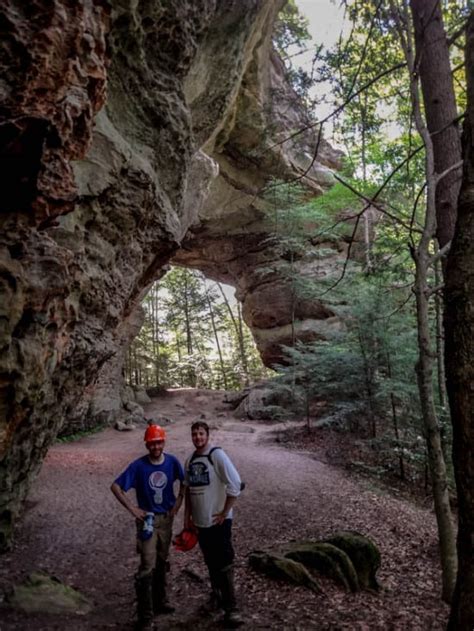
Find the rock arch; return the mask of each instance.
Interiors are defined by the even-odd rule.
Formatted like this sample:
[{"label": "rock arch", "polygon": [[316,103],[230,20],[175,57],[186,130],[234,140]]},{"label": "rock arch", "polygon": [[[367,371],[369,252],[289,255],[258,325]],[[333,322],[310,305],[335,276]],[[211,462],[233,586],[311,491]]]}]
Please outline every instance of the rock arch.
[{"label": "rock arch", "polygon": [[[90,412],[93,385],[101,373],[119,370],[121,354],[139,323],[137,306],[169,261],[200,268],[208,275],[235,285],[265,362],[270,363],[278,356],[278,345],[288,341],[289,309],[282,269],[287,262],[265,220],[265,201],[260,193],[270,178],[299,177],[316,195],[332,184],[331,169],[338,166],[339,155],[310,129],[289,143],[279,144],[288,134],[311,124],[283,77],[282,65],[271,49],[271,28],[281,3],[262,0],[183,2],[122,2],[111,7],[101,0],[71,3],[34,0],[25,16],[15,2],[8,0],[0,10],[6,29],[0,128],[3,140],[0,158],[6,194],[2,197],[0,272],[2,299],[1,325],[0,456],[0,548],[7,548],[31,479],[61,427]],[[301,301],[296,312],[302,338],[314,336],[338,324],[329,306]],[[278,297],[268,314],[269,295]]]}]

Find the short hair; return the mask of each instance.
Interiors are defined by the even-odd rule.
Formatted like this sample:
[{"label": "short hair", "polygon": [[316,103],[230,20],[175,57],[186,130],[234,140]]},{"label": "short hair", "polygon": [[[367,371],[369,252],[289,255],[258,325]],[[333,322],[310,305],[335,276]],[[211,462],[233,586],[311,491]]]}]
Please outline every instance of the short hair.
[{"label": "short hair", "polygon": [[195,430],[200,428],[204,429],[207,435],[209,435],[209,427],[207,423],[203,421],[197,420],[199,421],[194,422],[191,427],[191,432]]}]

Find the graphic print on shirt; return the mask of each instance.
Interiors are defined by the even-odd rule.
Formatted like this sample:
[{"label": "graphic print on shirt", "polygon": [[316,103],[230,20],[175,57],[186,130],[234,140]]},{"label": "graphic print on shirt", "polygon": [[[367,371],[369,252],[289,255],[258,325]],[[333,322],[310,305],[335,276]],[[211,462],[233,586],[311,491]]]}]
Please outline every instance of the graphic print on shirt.
[{"label": "graphic print on shirt", "polygon": [[149,485],[154,492],[154,501],[157,505],[162,503],[163,499],[163,492],[166,486],[168,479],[165,473],[161,471],[154,471],[149,477]]},{"label": "graphic print on shirt", "polygon": [[210,484],[209,471],[207,464],[203,462],[191,462],[188,469],[189,477],[189,487],[203,486],[207,486]]}]

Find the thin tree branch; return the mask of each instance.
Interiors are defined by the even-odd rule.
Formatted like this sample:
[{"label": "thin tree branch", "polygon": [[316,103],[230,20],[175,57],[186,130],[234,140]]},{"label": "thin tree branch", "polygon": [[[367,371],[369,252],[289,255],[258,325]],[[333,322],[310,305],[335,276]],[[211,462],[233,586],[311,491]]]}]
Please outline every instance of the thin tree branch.
[{"label": "thin tree branch", "polygon": [[425,290],[425,294],[427,298],[431,297],[434,294],[444,289],[444,283],[442,283],[438,285]]},{"label": "thin tree branch", "polygon": [[434,265],[437,261],[443,257],[448,253],[451,246],[451,241],[447,243],[440,249],[429,259],[428,264],[430,266]]},{"label": "thin tree branch", "polygon": [[350,258],[350,255],[355,236],[361,217],[363,213],[368,208],[364,208],[362,212],[358,215],[352,232],[347,251],[341,275],[329,288],[320,294],[320,296],[324,296],[331,291],[340,284],[344,278],[346,273]]},{"label": "thin tree branch", "polygon": [[422,194],[426,188],[427,184],[425,180],[416,197],[412,212],[410,223],[409,234],[413,249],[415,246],[414,241],[412,237],[413,227],[413,226],[415,219],[417,206]]},{"label": "thin tree branch", "polygon": [[363,49],[360,58],[358,67],[354,76],[352,82],[348,91],[348,97],[352,96],[351,95],[359,75],[364,61],[366,56],[368,47],[371,40],[372,33],[379,10],[383,0],[379,0],[371,20],[370,27],[365,40]]},{"label": "thin tree branch", "polygon": [[386,209],[376,202],[376,198],[380,193],[383,187],[387,184],[387,180],[383,185],[376,193],[372,198],[367,197],[362,193],[353,187],[347,182],[335,174],[334,175],[335,179],[352,192],[358,197],[367,203],[366,207],[365,207],[363,212],[372,206],[398,223],[407,229],[410,227],[402,220],[386,210]]},{"label": "thin tree branch", "polygon": [[464,20],[464,21],[459,29],[452,33],[448,39],[447,37],[447,41],[448,47],[457,42],[457,41],[465,32],[466,28],[467,20]]},{"label": "thin tree branch", "polygon": [[300,129],[281,141],[279,141],[268,148],[264,151],[269,151],[291,140],[300,135],[304,132],[317,126],[318,125],[322,125],[327,122],[333,117],[343,110],[351,101],[380,79],[392,73],[401,68],[406,67],[406,62],[400,62],[400,63],[378,74],[353,94],[321,121],[317,121],[306,126]]},{"label": "thin tree branch", "polygon": [[463,165],[463,161],[461,160],[456,163],[452,165],[439,174],[436,174],[435,180],[436,180],[435,184],[438,185],[440,181],[450,173],[455,170],[459,168]]}]

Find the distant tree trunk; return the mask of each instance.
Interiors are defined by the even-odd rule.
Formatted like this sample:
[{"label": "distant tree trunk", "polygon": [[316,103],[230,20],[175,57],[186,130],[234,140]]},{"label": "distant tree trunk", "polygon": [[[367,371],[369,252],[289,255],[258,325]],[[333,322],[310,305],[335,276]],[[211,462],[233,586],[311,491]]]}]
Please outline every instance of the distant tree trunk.
[{"label": "distant tree trunk", "polygon": [[160,386],[160,357],[159,334],[159,290],[158,283],[155,283],[152,288],[151,293],[152,331],[153,353],[153,361],[155,369],[155,385]]},{"label": "distant tree trunk", "polygon": [[[363,336],[360,329],[360,325],[358,323],[358,338],[361,356],[362,356],[364,372],[364,377],[366,389],[367,400],[369,411],[369,425],[372,438],[376,438],[377,434],[376,414],[374,404],[374,373],[372,364],[373,362],[372,358],[373,348],[375,346],[372,335]],[[370,348],[366,349],[366,343]]]},{"label": "distant tree trunk", "polygon": [[457,543],[459,568],[448,627],[449,631],[472,631],[474,627],[474,385],[474,170],[474,11],[470,17],[467,30],[466,69],[468,88],[468,105],[463,134],[464,160],[463,182],[459,200],[456,230],[448,257],[446,272],[446,299],[445,318],[447,387],[453,425],[453,455],[459,510],[459,526]]},{"label": "distant tree trunk", "polygon": [[217,283],[235,330],[238,343],[240,357],[243,371],[244,371],[244,385],[248,386],[250,381],[249,378],[249,373],[247,360],[245,350],[242,319],[240,307],[240,303],[237,303],[238,311],[238,318],[236,319],[225,293],[220,283]]},{"label": "distant tree trunk", "polygon": [[[403,453],[403,449],[400,444],[400,434],[399,430],[398,417],[396,407],[395,397],[393,391],[390,392],[390,397],[392,413],[392,420],[394,431],[395,436],[399,450],[399,464],[400,478],[403,482],[405,479],[405,469]],[[392,369],[392,365],[389,353],[386,353],[386,359],[388,375],[389,379],[391,380],[393,376]]]},{"label": "distant tree trunk", "polygon": [[358,99],[359,103],[361,119],[361,153],[362,175],[363,182],[366,183],[367,179],[367,150],[366,146],[367,142],[367,120],[368,98],[368,94],[366,90]]},{"label": "distant tree trunk", "polygon": [[181,362],[182,358],[181,347],[180,338],[178,329],[176,329],[175,332],[176,348],[178,357],[178,361]]},{"label": "distant tree trunk", "polygon": [[249,372],[244,338],[243,324],[242,309],[239,301],[237,304],[237,321],[238,327],[239,349],[240,347],[242,365],[244,372],[244,385],[248,386],[250,382]]},{"label": "distant tree trunk", "polygon": [[186,274],[185,278],[184,291],[184,307],[185,321],[186,335],[187,353],[191,356],[193,353],[193,348],[191,328],[190,313],[189,299],[188,290],[188,278]]},{"label": "distant tree trunk", "polygon": [[222,353],[219,338],[215,321],[214,313],[208,291],[206,290],[205,294],[207,302],[211,320],[212,327],[217,348],[219,357],[219,361],[224,385],[224,387],[227,391],[228,386],[226,373]]},{"label": "distant tree trunk", "polygon": [[[420,77],[426,121],[433,145],[435,173],[440,174],[451,168],[461,160],[461,149],[460,136],[457,121],[457,112],[448,45],[442,17],[440,0],[410,0],[410,4],[414,23],[416,52],[415,67]],[[436,211],[436,237],[441,248],[453,238],[457,209],[457,201],[461,180],[461,167],[459,166],[437,183],[435,199]]]}]

